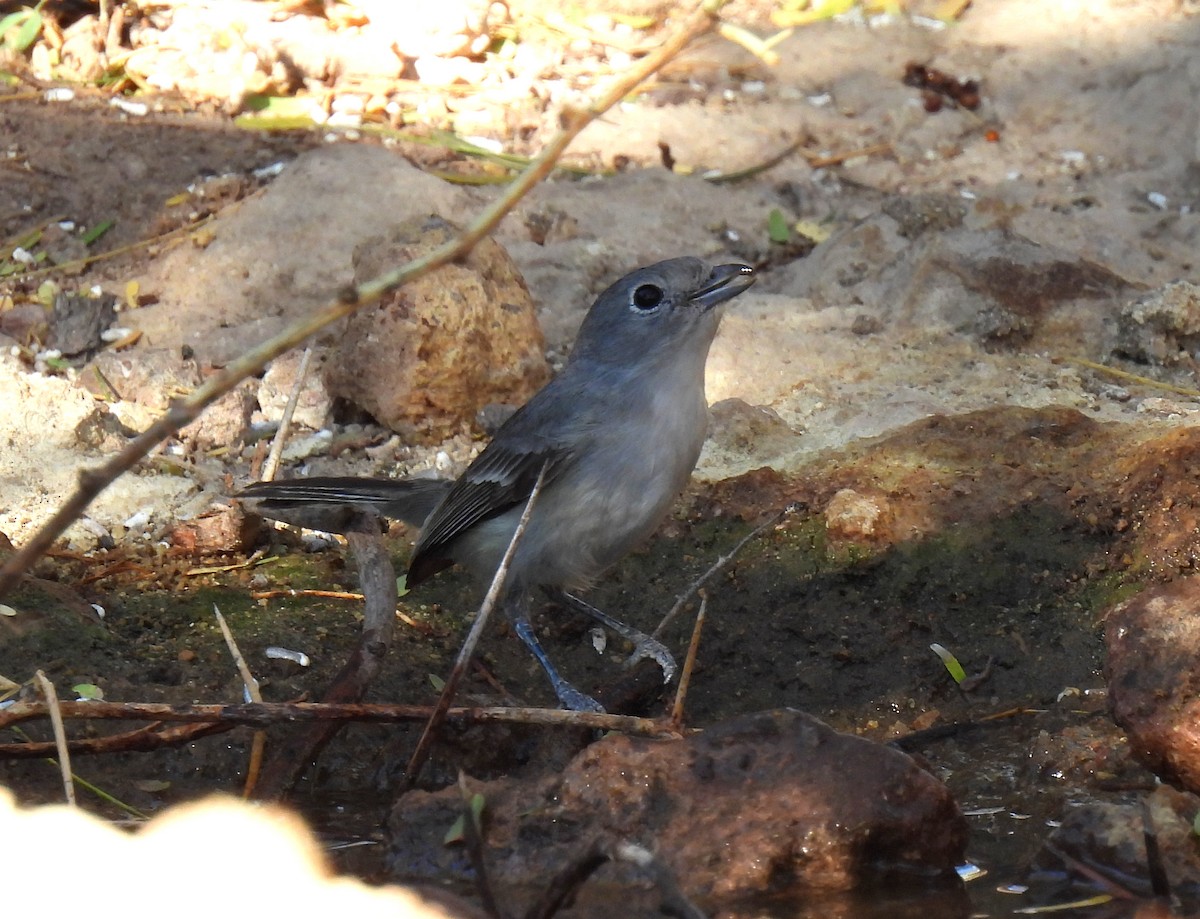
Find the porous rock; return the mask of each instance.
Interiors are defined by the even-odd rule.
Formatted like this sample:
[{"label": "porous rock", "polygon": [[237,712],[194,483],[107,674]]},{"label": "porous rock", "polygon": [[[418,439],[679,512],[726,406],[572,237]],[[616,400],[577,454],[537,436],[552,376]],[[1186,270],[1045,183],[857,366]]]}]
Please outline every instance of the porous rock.
[{"label": "porous rock", "polygon": [[[513,261],[499,244],[489,239],[479,243],[465,259],[444,266],[384,296],[379,303],[360,310],[349,319],[323,368],[328,391],[365,409],[381,423],[409,436],[441,439],[473,421],[480,409],[493,402],[523,403],[550,378],[543,339],[531,297]],[[455,226],[438,216],[404,222],[383,237],[362,245],[355,253],[356,280],[362,282],[408,260],[421,257],[458,234]]]}]

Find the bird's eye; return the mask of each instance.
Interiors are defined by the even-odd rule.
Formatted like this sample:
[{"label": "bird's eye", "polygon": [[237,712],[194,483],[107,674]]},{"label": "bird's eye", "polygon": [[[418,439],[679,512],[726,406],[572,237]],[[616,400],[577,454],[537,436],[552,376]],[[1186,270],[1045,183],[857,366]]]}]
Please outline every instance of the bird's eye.
[{"label": "bird's eye", "polygon": [[640,310],[647,311],[653,310],[660,305],[664,297],[664,291],[658,286],[651,284],[643,284],[636,288],[632,296],[632,305]]}]

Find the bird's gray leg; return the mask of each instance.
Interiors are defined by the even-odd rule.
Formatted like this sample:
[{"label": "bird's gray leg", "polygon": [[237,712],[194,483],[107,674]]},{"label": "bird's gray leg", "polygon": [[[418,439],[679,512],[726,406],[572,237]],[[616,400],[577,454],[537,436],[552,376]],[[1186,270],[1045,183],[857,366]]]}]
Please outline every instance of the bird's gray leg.
[{"label": "bird's gray leg", "polygon": [[560,702],[565,708],[575,711],[604,713],[605,709],[591,697],[576,689],[561,676],[538,641],[528,618],[527,597],[522,590],[520,599],[512,598],[505,605],[505,612],[512,623],[518,636],[534,656],[545,672]]},{"label": "bird's gray leg", "polygon": [[635,647],[625,666],[629,666],[641,659],[648,658],[656,662],[662,670],[664,677],[664,683],[670,682],[678,668],[673,656],[666,646],[652,637],[614,618],[579,598],[563,590],[547,590],[548,594],[555,600],[595,620],[633,643]]}]

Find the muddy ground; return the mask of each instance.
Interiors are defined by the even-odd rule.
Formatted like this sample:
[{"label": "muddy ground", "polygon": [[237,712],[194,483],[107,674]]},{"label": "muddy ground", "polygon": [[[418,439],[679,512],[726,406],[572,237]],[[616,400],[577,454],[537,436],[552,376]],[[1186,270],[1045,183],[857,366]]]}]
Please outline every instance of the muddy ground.
[{"label": "muddy ground", "polygon": [[[1131,320],[1131,304],[1195,273],[1200,18],[1178,2],[1046,4],[978,1],[945,29],[907,18],[815,23],[784,39],[771,66],[730,42],[708,38],[639,99],[624,104],[579,138],[572,162],[619,173],[581,181],[564,175],[541,187],[497,233],[529,283],[552,361],[562,357],[588,299],[633,265],[684,253],[759,264],[762,280],[728,315],[709,364],[715,426],[696,479],[663,529],[588,595],[598,607],[648,628],[684,588],[771,514],[795,506],[717,576],[686,712],[697,727],[741,713],[790,705],[879,741],[1008,712],[984,727],[909,741],[974,815],[970,857],[991,872],[970,888],[979,915],[1031,903],[993,891],[1023,874],[1071,801],[1134,799],[1154,778],[1134,764],[1104,705],[1102,614],[1113,602],[1195,566],[1194,303],[1158,327]],[[465,172],[482,167],[444,149],[320,129],[266,132],[235,127],[218,97],[153,95],[145,116],[110,107],[106,92],[77,85],[73,102],[45,102],[41,76],[24,72],[0,107],[8,159],[0,173],[0,236],[63,262],[86,252],[72,233],[28,235],[64,218],[81,228],[116,221],[92,251],[108,251],[182,227],[189,232],[69,271],[16,272],[1,281],[12,347],[0,358],[5,454],[0,461],[0,524],[18,544],[61,503],[77,473],[120,447],[121,433],[79,434],[96,407],[74,373],[47,367],[15,318],[49,277],[67,291],[101,287],[121,302],[117,325],[145,333],[120,356],[135,371],[112,412],[135,430],[164,407],[166,386],[202,373],[329,296],[349,277],[352,246],[402,218],[391,160]],[[272,588],[356,590],[346,553],[280,530],[201,553],[177,531],[251,479],[254,443],[224,450],[190,439],[169,446],[100,499],[38,569],[0,643],[0,674],[20,684],[41,668],[60,689],[94,683],[112,701],[235,702],[243,693],[210,611],[221,607],[270,701],[320,694],[358,639],[354,600],[253,597]],[[362,834],[380,821],[418,729],[350,725],[307,771],[293,799],[332,834]],[[244,728],[168,751],[78,759],[76,772],[144,811],[241,784],[251,734]],[[466,579],[450,572],[401,600],[403,623],[371,700],[430,703],[479,598]],[[349,450],[317,448],[295,465],[317,473],[461,468],[484,440],[472,424],[441,443],[412,443],[345,409],[326,424]],[[532,153],[551,128],[558,89],[517,105],[491,96],[496,78],[462,104],[427,108],[428,121]],[[537,731],[468,736],[437,750],[429,783],[555,763],[566,753]],[[518,641],[495,625],[465,692],[473,699],[551,703],[551,696]],[[549,612],[540,621],[555,658],[580,687],[599,688],[619,674],[619,641],[597,655],[587,624]],[[912,61],[980,80],[982,106],[933,105],[901,78]],[[58,774],[43,762],[0,762],[0,778],[28,802],[56,799]],[[584,46],[537,45],[569,89],[587,83]],[[459,219],[495,195],[487,186],[446,186],[435,204]],[[310,178],[273,198],[274,180],[253,171],[300,159]],[[712,184],[697,173],[760,165],[795,142],[799,151],[739,182]],[[767,238],[772,209],[802,229],[786,247]],[[928,646],[949,647],[969,674],[964,690]],[[767,36],[770,9],[751,5],[731,15]],[[268,645],[306,651],[311,667],[263,657]],[[1072,896],[1058,875],[1034,892],[1047,901]],[[692,625],[681,619],[666,636],[682,652]],[[351,849],[350,868],[377,873],[370,854]],[[353,96],[358,84],[331,82],[330,99]],[[401,564],[409,541],[398,525],[390,534]],[[264,548],[271,563],[239,567],[251,551]],[[615,64],[592,52],[593,78]],[[357,144],[389,154],[358,159]]]}]

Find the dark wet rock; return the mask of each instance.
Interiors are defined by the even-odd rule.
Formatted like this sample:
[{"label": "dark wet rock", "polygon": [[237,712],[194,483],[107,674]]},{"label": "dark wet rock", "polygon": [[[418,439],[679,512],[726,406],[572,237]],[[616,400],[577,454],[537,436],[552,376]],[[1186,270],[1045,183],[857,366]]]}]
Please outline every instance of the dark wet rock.
[{"label": "dark wet rock", "polygon": [[[444,266],[384,296],[379,303],[356,312],[330,352],[323,371],[330,392],[368,410],[379,422],[408,435],[439,439],[468,425],[485,405],[499,401],[524,402],[549,379],[544,340],[531,297],[514,263],[500,244],[486,238],[463,260]],[[363,282],[409,260],[425,255],[454,237],[458,229],[439,217],[412,220],[355,251],[356,281]]]},{"label": "dark wet rock", "polygon": [[[1085,786],[1103,781],[1118,781],[1129,784],[1153,782],[1152,776],[1133,760],[1128,737],[1106,717],[1090,719],[1081,724],[1056,725],[1039,731],[1032,740],[1028,753],[1028,764],[1038,781],[1056,781]],[[1104,693],[1095,693],[1088,697],[1065,695],[1060,705],[1078,711],[1104,699]]]},{"label": "dark wet rock", "polygon": [[[1200,807],[1200,798],[1163,785],[1136,804],[1087,803],[1070,808],[1049,841],[1061,852],[1116,881],[1121,886],[1147,898],[1152,893],[1146,842],[1147,830],[1154,835],[1170,892],[1185,906],[1182,915],[1195,915],[1200,906],[1200,852],[1197,848],[1193,822]],[[1037,859],[1039,865],[1061,867],[1061,860],[1046,850]]]},{"label": "dark wet rock", "polygon": [[[531,780],[505,779],[472,787],[486,798],[484,854],[494,878],[505,886],[544,885],[598,840],[633,842],[657,853],[688,896],[707,903],[783,889],[843,890],[884,878],[952,883],[965,849],[967,827],[948,789],[901,752],[833,730],[802,712],[779,710],[743,716],[681,740],[652,740],[611,735],[590,746],[558,774]],[[459,788],[411,793],[400,800],[390,818],[390,868],[397,877],[463,874],[466,856],[442,844],[442,837],[463,807]],[[615,873],[627,875],[631,869],[614,866]]]},{"label": "dark wet rock", "polygon": [[1118,339],[1113,350],[1115,354],[1154,364],[1175,364],[1194,361],[1200,354],[1200,287],[1187,281],[1175,281],[1136,299],[1121,310],[1118,319]]},{"label": "dark wet rock", "polygon": [[1200,791],[1200,616],[1195,615],[1200,603],[1200,578],[1191,577],[1148,589],[1113,608],[1107,615],[1105,637],[1108,654],[1106,668],[1111,706],[1115,720],[1130,734],[1134,754],[1162,777],[1192,791]]},{"label": "dark wet rock", "polygon": [[[71,649],[83,639],[106,644],[110,639],[94,607],[70,586],[42,578],[27,575],[21,578],[16,587],[2,600],[6,609],[0,617],[0,650],[12,651],[13,643],[34,636],[43,651],[42,660],[49,660],[66,649]],[[0,534],[0,551],[11,546],[6,537]]]}]

